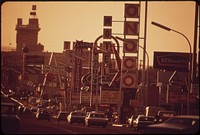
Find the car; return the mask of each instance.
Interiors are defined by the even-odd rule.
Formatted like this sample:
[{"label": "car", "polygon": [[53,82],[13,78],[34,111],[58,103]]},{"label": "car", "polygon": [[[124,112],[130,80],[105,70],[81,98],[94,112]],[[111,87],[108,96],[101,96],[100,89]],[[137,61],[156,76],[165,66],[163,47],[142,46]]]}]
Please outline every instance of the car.
[{"label": "car", "polygon": [[4,134],[17,134],[20,130],[21,120],[19,116],[17,114],[17,108],[15,104],[11,103],[3,103],[5,102],[1,103],[1,129]]},{"label": "car", "polygon": [[71,112],[70,113],[67,117],[67,119],[68,123],[73,124],[74,123],[78,123],[85,124],[85,118],[86,114],[85,111],[77,110]]},{"label": "car", "polygon": [[193,115],[177,115],[173,117],[168,119],[168,120],[162,123],[158,124],[150,125],[144,130],[144,134],[194,134],[198,132],[199,132],[199,116]]},{"label": "car", "polygon": [[133,128],[135,131],[144,130],[148,125],[156,123],[154,122],[155,118],[156,117],[150,116],[138,115],[138,116],[133,122]]},{"label": "car", "polygon": [[108,119],[105,114],[106,113],[102,112],[92,111],[93,112],[88,112],[85,118],[85,126],[86,126],[90,127],[91,125],[102,126],[103,126],[105,129],[108,124]]},{"label": "car", "polygon": [[38,109],[38,107],[32,106],[30,109],[30,111],[36,113]]},{"label": "car", "polygon": [[20,114],[20,115],[28,110],[27,109],[24,105],[20,105],[18,106],[18,110]]},{"label": "car", "polygon": [[133,121],[136,119],[134,115],[130,115],[132,116],[127,119],[127,123],[128,127],[133,127]]},{"label": "car", "polygon": [[69,114],[69,112],[62,111],[60,112],[59,112],[57,116],[57,120],[58,122],[62,120],[63,121],[67,122],[67,117]]},{"label": "car", "polygon": [[161,123],[176,115],[176,112],[167,110],[160,110],[157,115],[155,121],[157,123]]},{"label": "car", "polygon": [[43,110],[38,111],[36,115],[37,120],[42,119],[44,119],[45,121],[45,119],[49,121],[50,121],[50,115],[48,111],[41,109]]}]

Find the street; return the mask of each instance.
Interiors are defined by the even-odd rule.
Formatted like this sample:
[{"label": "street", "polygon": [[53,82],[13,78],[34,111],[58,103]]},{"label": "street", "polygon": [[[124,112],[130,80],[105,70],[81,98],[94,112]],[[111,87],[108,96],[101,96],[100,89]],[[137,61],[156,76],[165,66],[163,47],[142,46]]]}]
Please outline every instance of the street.
[{"label": "street", "polygon": [[56,118],[52,118],[52,116],[50,121],[44,120],[38,120],[36,119],[34,114],[30,112],[30,113],[23,114],[20,116],[21,120],[21,126],[20,130],[18,134],[137,134],[140,132],[134,132],[132,128],[124,127],[120,127],[112,126],[111,124],[104,128],[100,126],[96,126],[86,127],[81,124],[73,124],[71,125],[66,122],[63,121],[57,122]]}]

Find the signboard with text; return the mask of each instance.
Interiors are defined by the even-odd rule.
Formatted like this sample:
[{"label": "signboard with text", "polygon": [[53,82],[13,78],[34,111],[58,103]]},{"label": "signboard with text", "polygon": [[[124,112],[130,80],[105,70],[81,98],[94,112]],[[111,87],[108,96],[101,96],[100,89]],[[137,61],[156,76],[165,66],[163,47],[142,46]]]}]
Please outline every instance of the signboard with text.
[{"label": "signboard with text", "polygon": [[172,52],[154,52],[154,60],[153,67],[157,69],[162,69],[170,71],[176,71],[174,70],[181,71],[188,71],[189,59],[189,53]]}]

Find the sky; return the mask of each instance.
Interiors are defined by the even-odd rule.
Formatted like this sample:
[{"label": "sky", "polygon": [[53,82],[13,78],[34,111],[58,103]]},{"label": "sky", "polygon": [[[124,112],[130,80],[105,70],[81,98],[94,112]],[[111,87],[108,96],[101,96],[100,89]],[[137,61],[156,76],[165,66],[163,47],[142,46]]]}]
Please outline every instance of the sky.
[{"label": "sky", "polygon": [[[55,52],[62,52],[64,41],[71,41],[82,40],[86,42],[94,42],[96,38],[103,34],[103,16],[112,16],[113,21],[124,21],[124,11],[125,3],[138,3],[138,1],[104,1],[100,2],[94,1],[59,1],[61,2],[53,1],[30,1],[32,2],[20,1],[16,2],[6,1],[1,6],[1,44],[2,50],[6,47],[7,49],[16,48],[16,32],[15,27],[17,23],[17,18],[22,18],[24,25],[28,24],[28,19],[31,18],[30,13],[32,9],[32,5],[37,5],[37,17],[39,20],[39,26],[41,29],[38,35],[38,43],[44,44],[44,51]],[[189,52],[189,45],[186,39],[182,36],[172,31],[166,31],[151,24],[152,21],[162,24],[184,34],[189,40],[193,49],[194,35],[195,1],[148,1],[147,20],[146,50],[150,58],[150,65],[153,65],[153,55],[154,51],[175,52]],[[140,26],[140,38],[144,37],[145,2],[141,1]],[[123,22],[113,22],[112,31],[114,33],[123,33]],[[139,59],[142,59],[142,48],[139,51]],[[139,45],[142,46],[144,45],[143,39],[140,39]],[[124,37],[121,35],[113,35],[115,36]],[[123,45],[121,41],[119,45]]]}]

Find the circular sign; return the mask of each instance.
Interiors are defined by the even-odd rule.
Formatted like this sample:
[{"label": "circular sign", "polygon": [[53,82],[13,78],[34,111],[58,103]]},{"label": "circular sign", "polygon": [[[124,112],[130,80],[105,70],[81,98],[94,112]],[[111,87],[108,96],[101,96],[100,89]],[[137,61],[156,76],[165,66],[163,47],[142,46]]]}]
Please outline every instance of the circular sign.
[{"label": "circular sign", "polygon": [[136,50],[136,46],[131,44],[124,44],[125,53],[126,52],[132,52]]},{"label": "circular sign", "polygon": [[128,87],[133,86],[135,82],[134,79],[134,77],[130,75],[125,75],[123,79],[123,84]]},{"label": "circular sign", "polygon": [[129,57],[127,58],[125,58],[124,61],[124,67],[127,69],[131,69],[135,67],[135,62],[133,58]]}]

